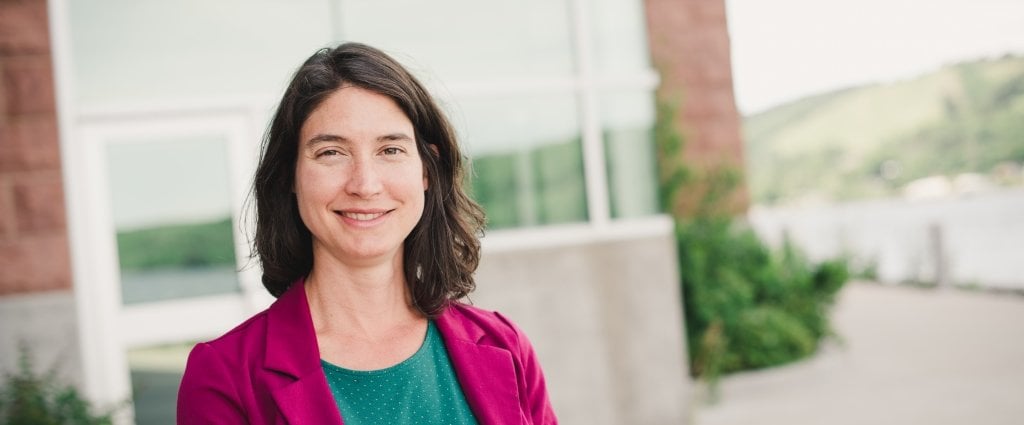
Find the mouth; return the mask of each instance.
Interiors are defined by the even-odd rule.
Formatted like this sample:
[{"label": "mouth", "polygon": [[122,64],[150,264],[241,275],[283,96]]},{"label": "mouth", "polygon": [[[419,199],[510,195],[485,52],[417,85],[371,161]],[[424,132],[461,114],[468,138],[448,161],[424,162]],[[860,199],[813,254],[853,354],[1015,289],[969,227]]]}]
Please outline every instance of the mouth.
[{"label": "mouth", "polygon": [[345,218],[361,222],[374,220],[389,213],[394,210],[387,210],[385,211],[374,211],[370,212],[364,211],[335,211],[335,213]]}]

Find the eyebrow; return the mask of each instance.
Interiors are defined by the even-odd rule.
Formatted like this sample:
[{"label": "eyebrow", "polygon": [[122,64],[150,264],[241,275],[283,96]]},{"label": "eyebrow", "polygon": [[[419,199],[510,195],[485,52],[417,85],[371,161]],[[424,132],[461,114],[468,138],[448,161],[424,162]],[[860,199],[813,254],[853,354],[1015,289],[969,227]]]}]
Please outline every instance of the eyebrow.
[{"label": "eyebrow", "polygon": [[[343,136],[332,134],[317,134],[306,141],[305,144],[308,148],[319,144],[331,142],[351,143],[351,141]],[[376,138],[376,142],[401,141],[413,141],[413,138],[401,132],[384,134]]]}]

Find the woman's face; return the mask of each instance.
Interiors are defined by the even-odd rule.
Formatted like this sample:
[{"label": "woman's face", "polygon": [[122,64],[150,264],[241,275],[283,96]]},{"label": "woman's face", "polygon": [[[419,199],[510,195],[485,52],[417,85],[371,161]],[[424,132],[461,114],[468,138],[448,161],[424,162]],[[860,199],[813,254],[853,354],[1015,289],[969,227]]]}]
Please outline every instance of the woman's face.
[{"label": "woman's face", "polygon": [[390,98],[375,92],[352,86],[343,86],[328,97],[310,114],[300,130],[294,189],[301,219],[312,234],[314,261],[323,261],[325,254],[346,264],[369,264],[380,261],[393,261],[400,258],[404,241],[420,219],[424,208],[424,192],[427,188],[427,181],[417,149],[413,125],[396,103]]}]

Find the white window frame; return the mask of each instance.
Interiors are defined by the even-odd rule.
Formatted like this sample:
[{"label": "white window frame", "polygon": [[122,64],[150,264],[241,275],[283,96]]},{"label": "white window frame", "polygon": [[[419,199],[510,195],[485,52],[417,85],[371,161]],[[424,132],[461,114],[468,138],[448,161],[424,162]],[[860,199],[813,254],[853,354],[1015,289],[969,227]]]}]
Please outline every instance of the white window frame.
[{"label": "white window frame", "polygon": [[[273,301],[261,287],[257,267],[249,267],[239,274],[241,293],[124,306],[121,302],[116,242],[105,174],[104,141],[112,137],[163,134],[193,134],[198,130],[222,131],[229,135],[232,186],[248,186],[256,163],[255,150],[275,99],[225,99],[220,101],[154,105],[141,108],[137,104],[82,111],[75,107],[70,25],[70,0],[48,0],[51,43],[71,261],[72,282],[76,299],[84,394],[102,405],[116,405],[131,397],[131,383],[125,350],[134,347],[208,337],[224,331]],[[653,91],[660,81],[653,69],[621,77],[602,77],[595,69],[587,0],[569,0],[576,72],[567,78],[472,81],[455,82],[431,91],[453,99],[507,95],[570,93],[577,97],[581,129],[588,222],[490,231],[483,241],[485,252],[546,247],[592,241],[618,240],[671,232],[671,222],[662,216],[612,221],[600,113],[600,92],[620,89]],[[236,254],[240,267],[250,251],[234,220]],[[235,221],[243,216],[242,199],[232,199],[232,214]],[[115,419],[118,424],[132,423],[133,413],[130,408]]]}]

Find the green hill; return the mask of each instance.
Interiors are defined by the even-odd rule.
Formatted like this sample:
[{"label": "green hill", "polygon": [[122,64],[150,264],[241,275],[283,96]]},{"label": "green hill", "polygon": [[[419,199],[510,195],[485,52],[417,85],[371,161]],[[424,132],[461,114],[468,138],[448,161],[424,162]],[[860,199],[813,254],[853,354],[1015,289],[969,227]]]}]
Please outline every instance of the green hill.
[{"label": "green hill", "polygon": [[845,89],[798,100],[745,118],[744,124],[750,188],[756,203],[784,202],[809,196],[840,200],[892,195],[911,180],[932,175],[952,175],[969,172],[992,175],[995,180],[1002,178],[999,173],[1024,162],[1024,57],[1007,56],[998,59],[959,63],[911,80]]}]

